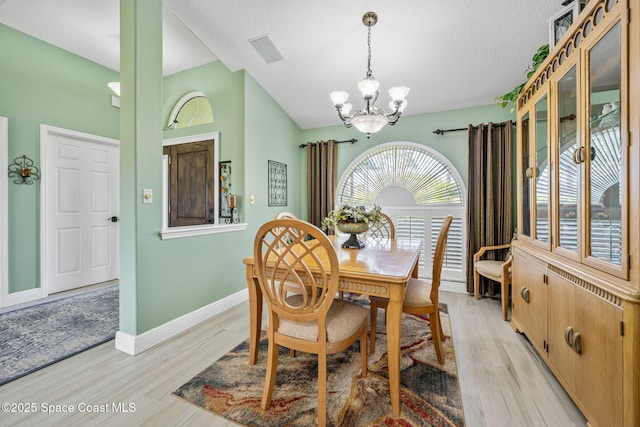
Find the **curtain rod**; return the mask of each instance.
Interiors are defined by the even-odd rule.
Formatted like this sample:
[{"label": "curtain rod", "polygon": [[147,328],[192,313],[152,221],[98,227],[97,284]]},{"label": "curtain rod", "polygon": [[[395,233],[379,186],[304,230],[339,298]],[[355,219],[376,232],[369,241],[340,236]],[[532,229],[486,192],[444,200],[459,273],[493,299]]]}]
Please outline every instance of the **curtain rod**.
[{"label": "curtain rod", "polygon": [[[317,141],[314,143],[319,143],[332,141],[336,144],[344,143],[349,142],[352,144],[353,144],[358,141],[357,139],[353,138],[349,140],[337,141],[333,140],[325,141]],[[306,148],[307,146],[307,144],[301,144],[300,143],[299,148]]]},{"label": "curtain rod", "polygon": [[[464,128],[450,129],[443,130],[441,129],[437,129],[432,132],[436,134],[438,135],[442,135],[445,133],[449,132],[464,131],[468,130],[468,126]],[[501,123],[493,124],[493,127],[502,127],[506,125],[506,122]],[[472,126],[473,129],[477,129],[479,127],[477,126]],[[515,125],[515,122],[512,122],[512,125]]]}]

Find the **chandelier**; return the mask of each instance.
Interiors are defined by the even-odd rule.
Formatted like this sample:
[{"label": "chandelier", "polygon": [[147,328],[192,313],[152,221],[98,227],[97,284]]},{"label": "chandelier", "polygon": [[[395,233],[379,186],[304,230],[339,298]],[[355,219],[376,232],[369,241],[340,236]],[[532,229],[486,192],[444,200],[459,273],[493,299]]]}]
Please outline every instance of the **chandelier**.
[{"label": "chandelier", "polygon": [[362,22],[368,29],[367,43],[368,47],[367,72],[364,79],[357,84],[366,105],[361,109],[352,111],[352,104],[346,102],[350,94],[344,91],[335,91],[330,93],[330,97],[341,119],[347,128],[354,126],[369,138],[372,133],[376,133],[386,125],[395,125],[407,105],[406,97],[410,89],[404,86],[393,87],[388,92],[392,100],[389,105],[392,112],[388,114],[383,110],[374,106],[379,94],[379,82],[373,78],[371,67],[371,27],[377,23],[378,18],[376,13],[368,12],[363,15]]}]

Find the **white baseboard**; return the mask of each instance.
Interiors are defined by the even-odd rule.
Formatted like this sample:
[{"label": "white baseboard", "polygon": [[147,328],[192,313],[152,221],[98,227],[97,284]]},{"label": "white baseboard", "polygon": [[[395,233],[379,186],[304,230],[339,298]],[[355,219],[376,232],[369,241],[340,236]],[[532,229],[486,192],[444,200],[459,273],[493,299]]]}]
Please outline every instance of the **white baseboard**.
[{"label": "white baseboard", "polygon": [[133,356],[141,353],[148,349],[165,341],[210,318],[236,305],[248,300],[248,290],[245,289],[236,293],[214,302],[206,306],[175,319],[139,335],[134,336],[121,331],[116,332],[115,343],[116,349]]},{"label": "white baseboard", "polygon": [[[173,337],[202,322],[211,318],[236,305],[248,300],[248,291],[245,289],[173,320],[136,336],[120,331],[116,332],[115,343],[115,348],[118,350],[133,356],[141,353]],[[467,293],[465,284],[461,282],[443,282],[441,284],[440,290],[450,292]]]},{"label": "white baseboard", "polygon": [[42,288],[35,288],[33,289],[7,294],[6,299],[6,306],[10,306],[27,303],[33,301],[46,297],[43,293]]}]

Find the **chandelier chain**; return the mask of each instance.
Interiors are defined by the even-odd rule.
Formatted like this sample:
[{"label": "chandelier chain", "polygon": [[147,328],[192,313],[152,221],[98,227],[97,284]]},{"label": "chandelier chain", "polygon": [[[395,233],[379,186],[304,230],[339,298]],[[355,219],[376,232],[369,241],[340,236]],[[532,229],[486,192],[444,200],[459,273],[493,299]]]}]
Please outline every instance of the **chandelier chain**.
[{"label": "chandelier chain", "polygon": [[368,62],[367,69],[366,78],[371,79],[373,78],[372,74],[371,65],[371,25],[368,25],[368,36],[367,40],[368,48],[368,55],[367,64]]}]

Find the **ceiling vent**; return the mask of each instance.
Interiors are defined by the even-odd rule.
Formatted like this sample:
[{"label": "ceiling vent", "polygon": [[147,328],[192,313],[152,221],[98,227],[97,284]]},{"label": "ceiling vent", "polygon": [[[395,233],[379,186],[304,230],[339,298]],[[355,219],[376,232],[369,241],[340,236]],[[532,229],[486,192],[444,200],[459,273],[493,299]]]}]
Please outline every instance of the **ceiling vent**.
[{"label": "ceiling vent", "polygon": [[267,34],[265,34],[249,40],[249,41],[256,50],[265,61],[268,64],[275,62],[280,61],[284,59],[280,52],[277,49]]}]

